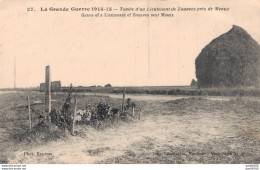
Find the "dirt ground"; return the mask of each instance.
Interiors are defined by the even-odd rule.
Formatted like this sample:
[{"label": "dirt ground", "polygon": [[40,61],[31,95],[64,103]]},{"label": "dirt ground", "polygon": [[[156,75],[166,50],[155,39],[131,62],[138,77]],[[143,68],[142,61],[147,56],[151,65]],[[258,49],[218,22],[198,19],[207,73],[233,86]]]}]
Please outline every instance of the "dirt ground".
[{"label": "dirt ground", "polygon": [[[208,100],[204,97],[196,97],[172,100],[150,100],[136,101],[137,107],[142,109],[142,115],[141,120],[137,119],[131,122],[120,122],[114,127],[109,127],[104,130],[97,130],[90,126],[84,125],[76,125],[77,136],[71,136],[69,135],[63,138],[37,143],[17,140],[16,136],[27,131],[28,127],[26,101],[27,94],[23,93],[15,94],[4,94],[0,95],[0,163],[24,163],[28,164],[33,163],[39,163],[43,164],[52,163],[56,164],[65,163],[85,164],[90,163],[128,163],[132,164],[139,163],[167,163],[171,164],[194,163],[205,163],[210,164],[215,163],[228,164],[232,163],[255,164],[260,162],[260,108],[259,101],[244,98],[240,98],[227,100]],[[89,96],[79,95],[79,108],[87,104],[96,104],[100,100],[104,100],[114,106],[120,107],[121,100],[102,96]],[[33,122],[36,123],[43,106],[34,105],[33,108]],[[58,94],[52,97],[57,100],[56,105],[62,103],[65,98],[65,94]],[[32,100],[43,100],[44,95],[36,93],[32,95]]]}]

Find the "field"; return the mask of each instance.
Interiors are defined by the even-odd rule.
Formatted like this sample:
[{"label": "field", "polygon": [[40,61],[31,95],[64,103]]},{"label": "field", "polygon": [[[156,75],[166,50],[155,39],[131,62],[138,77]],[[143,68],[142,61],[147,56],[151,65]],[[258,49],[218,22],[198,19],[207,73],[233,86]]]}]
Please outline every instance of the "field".
[{"label": "field", "polygon": [[[126,89],[127,87],[126,93],[131,94],[142,94],[163,95],[174,95],[201,96],[250,96],[259,97],[260,95],[260,89],[258,88],[252,87],[222,88],[202,88],[200,89],[195,87],[189,86],[137,86],[127,86]],[[110,93],[119,94],[123,92],[123,88],[121,87],[84,87],[80,86],[74,88],[75,93],[76,92],[83,92],[104,93]],[[62,91],[65,92],[70,88],[68,87],[62,87]]]},{"label": "field", "polygon": [[[0,93],[0,163],[52,163],[56,164],[63,163],[153,163],[168,163],[172,164],[179,163],[219,163],[223,164],[236,163],[241,164],[260,163],[260,103],[258,98],[248,97],[234,97],[227,100],[222,100],[222,98],[194,97],[189,96],[170,99],[160,98],[137,97],[131,96],[132,100],[136,103],[136,109],[142,109],[141,120],[135,119],[128,122],[120,121],[113,127],[108,127],[102,130],[98,130],[88,125],[77,125],[75,137],[68,134],[45,134],[45,131],[34,136],[27,135],[29,128],[27,105],[27,92]],[[96,105],[101,100],[105,101],[115,107],[121,107],[122,99],[109,97],[102,95],[86,95],[73,93],[73,97],[77,97],[79,109],[83,109],[86,105]],[[32,107],[32,116],[33,126],[39,122],[39,116],[43,114],[44,104],[34,104]],[[54,107],[60,107],[66,97],[66,93],[58,93],[51,96],[55,100],[53,103]],[[44,94],[33,91],[30,95],[32,101],[43,101]]]},{"label": "field", "polygon": [[[182,95],[189,96],[247,96],[260,97],[260,88],[258,87],[245,87],[223,88],[198,88],[191,86],[127,86],[126,89],[126,93],[129,94],[143,94],[160,95],[164,95],[175,96],[179,95],[184,96]],[[85,93],[87,92],[96,93],[100,93],[121,94],[123,91],[123,87],[112,87],[92,86],[78,86],[73,88],[73,92],[81,92]],[[40,91],[40,87],[35,87],[33,88],[16,88],[16,91]],[[69,86],[63,86],[65,87],[61,87],[61,91],[63,92],[67,92],[69,88]],[[11,91],[15,90],[12,88],[7,88],[5,89],[0,89],[0,93],[2,91]]]}]

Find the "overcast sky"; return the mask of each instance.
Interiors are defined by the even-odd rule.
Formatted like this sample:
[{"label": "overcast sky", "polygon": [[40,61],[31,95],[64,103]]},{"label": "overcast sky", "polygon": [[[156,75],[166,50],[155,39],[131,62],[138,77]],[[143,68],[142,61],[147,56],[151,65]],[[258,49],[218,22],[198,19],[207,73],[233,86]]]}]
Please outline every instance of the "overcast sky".
[{"label": "overcast sky", "polygon": [[[45,66],[50,64],[52,81],[61,80],[63,86],[71,84],[87,86],[92,85],[104,85],[109,83],[115,86],[171,85],[188,85],[195,76],[195,60],[202,49],[213,39],[231,29],[233,24],[243,27],[256,41],[260,42],[260,22],[259,18],[260,12],[260,5],[259,0],[239,0],[235,1],[231,0],[199,0],[159,1],[155,0],[149,2],[149,7],[170,7],[174,6],[191,7],[213,7],[218,6],[231,8],[229,12],[187,12],[175,13],[175,18],[82,18],[79,12],[70,13],[66,12],[40,12],[38,7],[70,7],[110,6],[114,8],[121,7],[147,7],[148,1],[122,1],[117,0],[103,1],[90,1],[82,0],[78,1],[52,0],[36,1],[0,0],[0,88],[13,87],[14,81],[14,60],[16,56],[17,72],[17,87],[24,87],[37,86],[44,81]],[[36,12],[26,12],[26,7],[35,7]]]}]

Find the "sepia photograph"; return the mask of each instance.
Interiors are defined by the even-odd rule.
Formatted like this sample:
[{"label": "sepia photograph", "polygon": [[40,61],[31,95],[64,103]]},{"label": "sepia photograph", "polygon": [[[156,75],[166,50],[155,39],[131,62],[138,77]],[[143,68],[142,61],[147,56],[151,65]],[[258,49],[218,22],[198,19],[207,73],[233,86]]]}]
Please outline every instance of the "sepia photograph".
[{"label": "sepia photograph", "polygon": [[13,168],[21,170],[29,169],[30,164],[124,164],[136,164],[199,165],[203,164],[216,165],[232,165],[239,164],[241,169],[252,170],[259,170],[260,156],[260,22],[260,3],[256,0],[247,1],[243,0],[213,0],[85,0],[0,0],[0,162],[2,170]]}]

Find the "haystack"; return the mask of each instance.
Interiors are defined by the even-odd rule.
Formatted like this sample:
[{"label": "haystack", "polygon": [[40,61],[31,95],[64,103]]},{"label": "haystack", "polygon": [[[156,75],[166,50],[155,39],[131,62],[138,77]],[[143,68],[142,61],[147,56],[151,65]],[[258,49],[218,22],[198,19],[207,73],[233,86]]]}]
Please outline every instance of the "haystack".
[{"label": "haystack", "polygon": [[238,87],[259,86],[260,68],[260,47],[258,43],[242,28],[234,25],[232,29],[226,33],[213,40],[204,48],[196,59],[195,63],[196,65],[196,76],[198,80],[198,87]]}]

